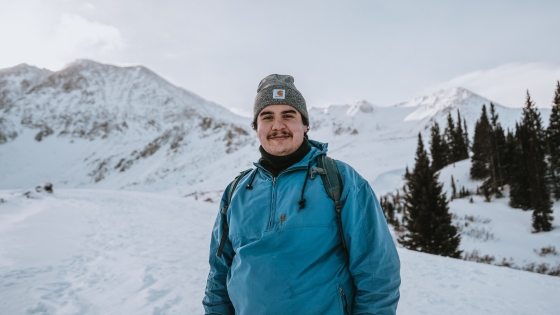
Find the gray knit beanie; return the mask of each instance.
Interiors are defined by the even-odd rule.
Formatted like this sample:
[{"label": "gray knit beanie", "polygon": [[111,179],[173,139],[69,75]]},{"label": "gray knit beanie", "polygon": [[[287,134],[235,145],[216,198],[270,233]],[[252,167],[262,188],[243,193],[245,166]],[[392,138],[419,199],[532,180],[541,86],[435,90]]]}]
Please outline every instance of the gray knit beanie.
[{"label": "gray knit beanie", "polygon": [[269,105],[283,104],[293,106],[304,117],[306,122],[309,123],[309,119],[305,100],[301,94],[296,88],[294,84],[294,77],[287,75],[271,74],[260,81],[257,91],[257,94],[255,98],[253,112],[255,121],[262,109]]}]

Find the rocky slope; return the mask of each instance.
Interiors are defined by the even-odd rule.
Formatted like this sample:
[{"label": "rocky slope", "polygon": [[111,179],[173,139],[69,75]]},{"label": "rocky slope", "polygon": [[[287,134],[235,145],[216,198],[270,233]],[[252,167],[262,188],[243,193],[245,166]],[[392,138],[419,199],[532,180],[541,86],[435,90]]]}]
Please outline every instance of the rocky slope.
[{"label": "rocky slope", "polygon": [[[19,168],[34,169],[37,165],[19,165],[24,155],[33,154],[31,161],[48,161],[42,168],[53,168],[53,175],[72,186],[101,182],[111,178],[119,178],[145,160],[151,160],[156,154],[168,160],[174,160],[180,156],[180,162],[174,162],[173,168],[180,168],[192,164],[204,166],[253,142],[247,120],[231,114],[227,109],[171,84],[144,67],[117,67],[86,60],[80,60],[57,72],[51,72],[24,65],[2,70],[0,74],[0,110],[2,114],[0,124],[1,154],[5,165],[0,171],[5,175],[13,174]],[[161,167],[134,179],[117,180],[117,187],[155,181],[154,177],[165,177],[169,167]],[[83,161],[78,165],[56,165],[67,159],[51,157],[53,149],[64,156]],[[40,152],[26,147],[32,143],[27,141],[31,136],[37,142],[49,142]],[[76,173],[87,176],[77,178]]]}]

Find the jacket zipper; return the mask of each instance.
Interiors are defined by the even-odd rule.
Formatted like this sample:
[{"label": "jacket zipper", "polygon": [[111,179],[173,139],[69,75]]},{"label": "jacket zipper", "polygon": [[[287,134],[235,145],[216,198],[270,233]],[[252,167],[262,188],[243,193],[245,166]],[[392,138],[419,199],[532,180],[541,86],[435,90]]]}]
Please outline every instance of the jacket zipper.
[{"label": "jacket zipper", "polygon": [[342,299],[343,309],[345,315],[348,315],[347,305],[348,305],[347,301],[346,296],[341,286],[339,288]]},{"label": "jacket zipper", "polygon": [[[275,194],[275,186],[278,178],[281,174],[290,172],[292,171],[308,169],[308,167],[302,166],[287,169],[279,173],[276,177],[272,175],[269,171],[260,166],[256,164],[254,165],[256,166],[266,173],[273,177],[272,186],[271,207],[270,217],[268,230],[272,229],[274,222],[274,214],[275,210],[274,206]],[[308,176],[308,174],[305,175]]]},{"label": "jacket zipper", "polygon": [[274,218],[274,214],[275,208],[274,210],[275,194],[275,186],[277,178],[273,176],[272,190],[271,205],[271,211],[269,223],[269,229],[272,229],[273,225]]}]

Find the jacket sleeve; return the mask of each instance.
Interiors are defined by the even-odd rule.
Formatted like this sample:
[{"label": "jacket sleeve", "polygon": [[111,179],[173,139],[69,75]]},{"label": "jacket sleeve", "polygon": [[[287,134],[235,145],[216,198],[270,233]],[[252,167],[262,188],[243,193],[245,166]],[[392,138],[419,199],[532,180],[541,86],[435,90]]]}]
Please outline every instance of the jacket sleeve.
[{"label": "jacket sleeve", "polygon": [[[211,238],[209,258],[210,270],[205,291],[205,296],[203,300],[203,304],[206,314],[234,315],[235,311],[228,294],[226,281],[230,269],[234,254],[230,240],[227,237],[221,258],[216,255],[223,230],[223,224],[221,211],[219,211],[214,225]],[[220,210],[225,203],[226,193],[229,189],[229,185],[223,194],[220,206]]]},{"label": "jacket sleeve", "polygon": [[354,314],[371,314],[382,315],[395,314],[400,295],[399,291],[400,281],[400,263],[397,251],[378,200],[369,184],[365,180],[350,188],[347,192],[342,211],[343,230],[349,253],[349,267],[356,289],[354,300]]}]

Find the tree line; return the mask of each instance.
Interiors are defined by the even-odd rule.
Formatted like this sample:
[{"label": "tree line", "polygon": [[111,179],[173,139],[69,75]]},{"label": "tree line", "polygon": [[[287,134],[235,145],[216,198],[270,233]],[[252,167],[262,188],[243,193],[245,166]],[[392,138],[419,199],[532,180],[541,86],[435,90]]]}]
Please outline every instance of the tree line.
[{"label": "tree line", "polygon": [[481,188],[488,202],[491,197],[500,198],[505,185],[509,185],[509,205],[514,208],[519,208],[525,210],[533,210],[532,225],[534,232],[550,231],[552,227],[552,198],[560,200],[560,82],[557,82],[553,105],[547,129],[543,127],[542,119],[528,91],[520,122],[516,123],[514,130],[504,130],[498,121],[499,118],[492,103],[490,105],[490,117],[488,117],[486,106],[482,106],[482,114],[476,123],[472,151],[472,165],[470,172],[471,178],[483,181]]},{"label": "tree line", "polygon": [[[430,158],[419,133],[414,167],[411,172],[406,167],[404,191],[402,196],[398,193],[389,200],[389,196],[383,196],[380,200],[388,221],[403,232],[397,241],[408,249],[457,258],[462,254],[459,250],[460,236],[449,212],[449,202],[443,189],[443,184],[439,182],[439,171],[447,165],[469,158],[469,151],[472,164],[470,172],[471,179],[483,181],[477,192],[483,194],[488,202],[493,197],[501,199],[505,185],[509,187],[509,206],[533,211],[532,222],[533,232],[543,232],[552,230],[552,198],[560,200],[560,82],[557,82],[552,110],[547,128],[543,128],[542,119],[528,91],[521,119],[515,126],[514,130],[503,130],[494,104],[490,103],[490,116],[484,104],[480,118],[476,121],[472,145],[470,144],[466,122],[457,110],[457,121],[448,113],[447,125],[442,133],[437,122],[431,127],[430,142]],[[469,196],[470,192],[463,187],[459,192],[459,197]],[[452,177],[452,198],[457,196],[455,184]],[[395,216],[395,211],[403,213],[401,224]]]}]

